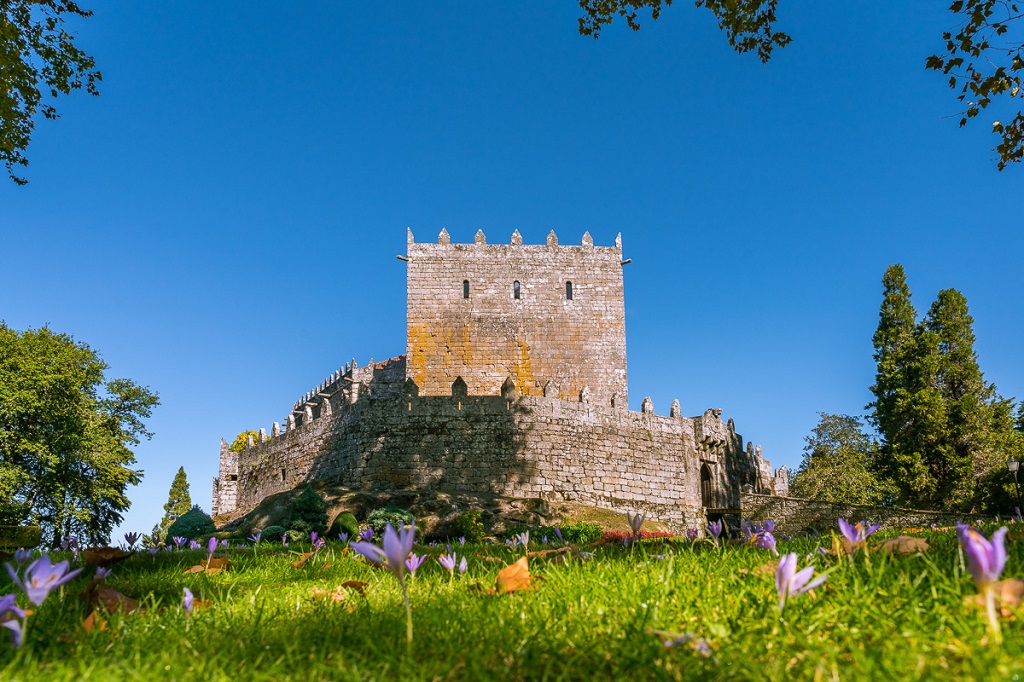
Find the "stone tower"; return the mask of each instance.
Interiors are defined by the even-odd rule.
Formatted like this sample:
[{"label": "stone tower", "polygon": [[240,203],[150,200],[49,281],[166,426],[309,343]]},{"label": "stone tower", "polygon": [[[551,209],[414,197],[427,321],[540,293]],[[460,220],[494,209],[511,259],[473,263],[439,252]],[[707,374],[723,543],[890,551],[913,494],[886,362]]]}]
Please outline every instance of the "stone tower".
[{"label": "stone tower", "polygon": [[453,383],[461,376],[469,395],[499,395],[506,380],[510,377],[519,395],[539,395],[624,407],[628,404],[625,343],[625,325],[621,238],[611,247],[595,247],[588,232],[580,245],[562,246],[551,231],[545,245],[524,245],[517,230],[508,244],[487,244],[484,234],[479,230],[473,244],[451,244],[447,231],[442,230],[437,243],[415,243],[411,231],[407,235],[407,375],[425,396],[451,395]]}]

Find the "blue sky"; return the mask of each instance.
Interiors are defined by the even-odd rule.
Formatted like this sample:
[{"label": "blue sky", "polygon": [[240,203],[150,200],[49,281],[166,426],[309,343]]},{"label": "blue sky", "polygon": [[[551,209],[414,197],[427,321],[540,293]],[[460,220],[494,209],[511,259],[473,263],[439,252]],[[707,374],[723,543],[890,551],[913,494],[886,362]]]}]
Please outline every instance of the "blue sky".
[{"label": "blue sky", "polygon": [[996,172],[989,112],[961,131],[956,102],[943,77],[922,68],[952,24],[942,4],[781,0],[778,25],[795,38],[767,64],[733,53],[708,12],[680,1],[636,34],[616,23],[597,41],[577,35],[575,1],[330,3],[135,3],[89,0],[96,17],[73,25],[105,75],[99,99],[80,94],[59,101],[62,120],[37,124],[26,188],[0,181],[0,317],[16,329],[49,325],[99,349],[114,376],[127,376],[160,392],[162,403],[149,423],[156,436],[136,450],[145,481],[133,490],[124,529],[147,530],[160,518],[174,472],[184,464],[196,502],[208,509],[220,438],[281,421],[297,396],[354,356],[362,364],[405,352],[404,230],[426,242],[446,227],[455,242],[469,242],[478,228],[500,243],[518,228],[526,243],[541,243],[550,229],[572,244],[588,229],[599,246],[624,236],[628,376],[632,409],[648,394],[661,414],[677,396],[686,415],[717,406],[777,465],[795,466],[819,411],[861,413],[873,379],[872,342],[885,266],[902,262],[922,314],[942,287],[962,290],[971,306],[982,369],[1006,397],[1024,395],[1021,362],[1021,167]]}]

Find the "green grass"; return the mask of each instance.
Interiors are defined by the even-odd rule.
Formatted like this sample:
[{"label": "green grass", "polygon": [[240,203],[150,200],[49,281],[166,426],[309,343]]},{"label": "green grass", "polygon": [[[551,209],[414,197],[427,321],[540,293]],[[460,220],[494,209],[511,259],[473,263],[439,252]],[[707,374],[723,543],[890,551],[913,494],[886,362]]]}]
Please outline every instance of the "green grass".
[{"label": "green grass", "polygon": [[[534,591],[489,597],[469,587],[475,583],[493,587],[498,570],[519,555],[502,546],[468,547],[470,571],[449,584],[448,573],[431,558],[409,584],[416,638],[411,652],[407,651],[401,592],[393,576],[334,545],[321,555],[331,566],[293,568],[296,554],[264,544],[258,550],[229,550],[231,570],[219,575],[182,575],[183,569],[202,560],[203,552],[161,553],[155,561],[143,553],[115,566],[107,585],[143,602],[144,611],[111,619],[107,631],[86,634],[79,625],[86,611],[76,596],[87,580],[80,578],[49,598],[30,619],[24,648],[15,650],[0,629],[0,680],[122,680],[549,679],[554,680],[627,679],[1011,679],[1024,673],[1023,628],[1020,619],[1003,619],[1004,645],[987,645],[983,615],[963,603],[964,596],[976,594],[951,531],[921,533],[933,545],[927,554],[892,558],[860,554],[852,560],[819,557],[813,563],[830,574],[824,587],[793,599],[780,618],[772,576],[748,573],[769,559],[767,552],[749,547],[682,543],[596,548],[592,559],[558,563],[531,559],[531,569],[539,579]],[[705,658],[688,646],[667,649],[649,629],[691,633],[710,642],[714,655]],[[312,598],[313,589],[332,590],[346,579],[369,582],[365,597],[354,593],[346,605]],[[1024,541],[1009,541],[1006,577],[1024,577]],[[196,609],[188,623],[180,606],[183,586],[210,605]],[[819,543],[803,539],[780,543],[780,550],[800,552],[800,566]],[[10,584],[0,584],[0,595],[11,591]]]}]

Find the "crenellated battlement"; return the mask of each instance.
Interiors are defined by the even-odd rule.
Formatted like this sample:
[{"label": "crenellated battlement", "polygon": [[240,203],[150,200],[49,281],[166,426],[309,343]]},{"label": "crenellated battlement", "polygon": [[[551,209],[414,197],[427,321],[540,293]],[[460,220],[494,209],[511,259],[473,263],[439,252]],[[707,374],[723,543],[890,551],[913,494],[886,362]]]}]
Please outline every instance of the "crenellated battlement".
[{"label": "crenellated battlement", "polygon": [[743,443],[731,419],[723,423],[721,409],[709,409],[699,416],[683,417],[679,400],[673,400],[666,415],[657,413],[651,397],[644,398],[638,411],[628,410],[623,266],[621,234],[611,246],[596,246],[587,231],[577,245],[562,245],[552,230],[542,245],[525,244],[516,229],[507,244],[490,244],[481,229],[470,244],[454,244],[444,228],[434,243],[417,243],[409,229],[406,255],[398,257],[407,264],[407,354],[360,367],[353,358],[295,400],[283,424],[274,423],[240,453],[231,453],[222,443],[220,477],[214,480],[214,511],[249,510],[266,496],[313,480],[331,480],[347,486],[376,489],[451,491],[583,502],[620,510],[647,510],[653,517],[679,527],[697,525],[709,516],[735,512],[743,489],[761,493],[787,489],[789,476],[784,468],[774,472],[758,446]]}]

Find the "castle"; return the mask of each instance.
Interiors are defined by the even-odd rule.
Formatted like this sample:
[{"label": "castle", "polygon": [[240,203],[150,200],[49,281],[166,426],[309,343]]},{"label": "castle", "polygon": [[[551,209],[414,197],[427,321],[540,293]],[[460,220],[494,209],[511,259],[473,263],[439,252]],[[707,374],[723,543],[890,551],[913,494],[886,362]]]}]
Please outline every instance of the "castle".
[{"label": "castle", "polygon": [[276,422],[238,454],[221,442],[219,475],[213,482],[214,514],[251,510],[265,497],[311,480],[327,480],[353,488],[442,492],[572,501],[622,511],[641,510],[674,528],[693,527],[724,514],[738,512],[741,491],[786,495],[789,481],[784,467],[773,473],[759,446],[744,445],[731,420],[723,424],[719,408],[684,418],[675,399],[667,416],[656,414],[650,397],[643,399],[640,412],[628,410],[623,273],[621,235],[611,247],[595,246],[588,232],[580,245],[560,245],[553,231],[543,245],[524,245],[517,230],[508,244],[488,244],[481,230],[471,244],[452,244],[445,229],[434,243],[416,243],[410,229],[406,242],[407,290],[407,354],[361,367],[353,359],[295,402],[282,427]]}]

